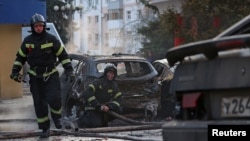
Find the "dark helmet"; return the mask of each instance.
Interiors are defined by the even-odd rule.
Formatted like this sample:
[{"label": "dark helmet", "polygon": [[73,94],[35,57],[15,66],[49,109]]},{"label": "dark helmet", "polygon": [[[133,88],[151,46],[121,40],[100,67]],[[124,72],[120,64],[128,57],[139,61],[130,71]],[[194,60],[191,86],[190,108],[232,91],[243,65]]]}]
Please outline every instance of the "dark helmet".
[{"label": "dark helmet", "polygon": [[117,69],[115,65],[110,63],[108,64],[107,64],[104,70],[104,76],[106,76],[108,71],[113,71],[115,76],[114,77],[118,76],[117,75]]},{"label": "dark helmet", "polygon": [[32,28],[34,24],[40,22],[44,23],[44,28],[46,26],[46,22],[43,16],[39,14],[36,13],[36,14],[32,16],[30,21],[30,25]]}]

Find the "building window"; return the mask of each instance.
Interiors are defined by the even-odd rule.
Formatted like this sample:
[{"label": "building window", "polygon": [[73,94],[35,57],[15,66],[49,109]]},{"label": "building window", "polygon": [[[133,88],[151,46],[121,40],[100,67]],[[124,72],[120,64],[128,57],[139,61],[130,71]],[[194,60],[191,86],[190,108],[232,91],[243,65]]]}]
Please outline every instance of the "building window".
[{"label": "building window", "polygon": [[127,11],[127,19],[130,20],[131,18],[131,11]]},{"label": "building window", "polygon": [[119,32],[120,34],[120,30],[118,29],[110,29],[109,32],[109,39],[115,39],[120,37]]},{"label": "building window", "polygon": [[88,16],[88,23],[91,23],[91,16]]},{"label": "building window", "polygon": [[99,37],[99,35],[97,34],[95,34],[95,45],[98,45]]},{"label": "building window", "polygon": [[137,18],[142,18],[142,12],[140,8],[138,11],[137,9]]},{"label": "building window", "polygon": [[95,22],[98,23],[98,21],[99,17],[97,16],[95,16]]},{"label": "building window", "polygon": [[109,16],[109,20],[112,20],[123,19],[123,15],[122,17],[123,14],[122,9],[113,9],[108,11]]},{"label": "building window", "polygon": [[107,13],[106,14],[105,12],[104,17],[107,21],[108,19],[109,21],[109,17]]}]

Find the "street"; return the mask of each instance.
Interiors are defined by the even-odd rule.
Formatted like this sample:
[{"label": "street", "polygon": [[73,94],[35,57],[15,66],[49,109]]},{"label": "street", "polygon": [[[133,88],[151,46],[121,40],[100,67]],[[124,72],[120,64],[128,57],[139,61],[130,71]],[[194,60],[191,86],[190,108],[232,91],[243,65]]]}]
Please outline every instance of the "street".
[{"label": "street", "polygon": [[[147,141],[145,140],[152,141],[162,141],[162,131],[161,129],[129,131],[118,132],[98,133],[82,133],[80,128],[79,133],[73,133],[73,135],[69,135],[72,133],[57,136],[56,134],[60,131],[56,130],[53,123],[51,123],[51,134],[50,138],[46,139],[39,139],[38,135],[40,131],[38,130],[33,104],[32,97],[29,91],[29,87],[24,87],[24,93],[22,98],[8,99],[4,99],[0,100],[0,139],[16,141],[23,140],[31,141],[35,140],[58,141],[58,140],[62,141],[73,140],[95,140],[116,141],[120,141],[118,140],[125,141],[134,140]],[[4,138],[6,134],[11,135],[9,138]],[[61,131],[67,133],[72,131],[67,130],[65,131]]]}]

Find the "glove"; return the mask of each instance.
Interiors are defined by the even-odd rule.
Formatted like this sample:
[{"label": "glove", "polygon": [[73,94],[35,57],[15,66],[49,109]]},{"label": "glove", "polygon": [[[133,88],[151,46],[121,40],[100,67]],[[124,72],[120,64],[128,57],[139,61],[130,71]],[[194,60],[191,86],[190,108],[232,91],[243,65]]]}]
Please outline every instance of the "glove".
[{"label": "glove", "polygon": [[106,105],[102,105],[101,107],[101,111],[107,112],[111,109]]},{"label": "glove", "polygon": [[12,73],[10,76],[11,79],[15,80],[15,81],[20,83],[22,80],[22,75],[18,73]]},{"label": "glove", "polygon": [[68,81],[69,80],[71,84],[75,79],[75,76],[73,72],[67,72],[69,73],[65,73],[66,77],[65,81]]},{"label": "glove", "polygon": [[102,105],[100,104],[96,106],[95,109],[100,111],[107,112],[109,111],[109,107],[106,105]]}]

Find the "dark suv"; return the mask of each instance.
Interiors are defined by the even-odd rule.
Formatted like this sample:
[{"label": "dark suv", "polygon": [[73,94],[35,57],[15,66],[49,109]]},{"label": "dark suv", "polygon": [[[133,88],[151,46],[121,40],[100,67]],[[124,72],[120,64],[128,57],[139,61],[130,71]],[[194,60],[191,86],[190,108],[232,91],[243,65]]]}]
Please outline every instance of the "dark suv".
[{"label": "dark suv", "polygon": [[[82,102],[76,101],[75,97],[80,95],[85,89],[88,84],[93,81],[97,79],[103,75],[104,68],[107,63],[112,63],[116,65],[118,74],[116,80],[120,89],[122,93],[123,97],[122,105],[124,114],[131,115],[131,113],[136,113],[141,110],[144,112],[149,110],[151,114],[142,116],[150,116],[152,117],[157,115],[157,111],[160,107],[160,95],[158,82],[156,78],[158,73],[155,69],[151,63],[144,58],[136,55],[124,54],[102,55],[90,55],[70,54],[70,57],[73,63],[74,67],[74,71],[76,75],[76,80],[73,84],[65,83],[65,77],[63,73],[61,75],[62,86],[63,92],[63,100],[66,117],[75,113],[78,114],[82,109]],[[141,114],[143,112],[138,112]]]}]

